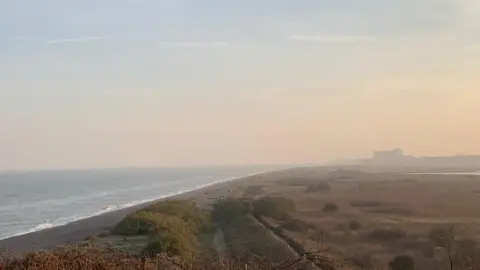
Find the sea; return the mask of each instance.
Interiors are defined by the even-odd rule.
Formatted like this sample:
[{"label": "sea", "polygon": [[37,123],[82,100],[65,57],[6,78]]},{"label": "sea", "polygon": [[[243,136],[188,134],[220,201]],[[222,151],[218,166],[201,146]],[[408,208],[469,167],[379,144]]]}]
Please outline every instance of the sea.
[{"label": "sea", "polygon": [[46,171],[0,172],[0,240],[12,237],[67,224],[72,222],[113,211],[176,195],[218,183],[237,179],[246,176],[283,168],[278,166],[250,166],[246,167],[176,168],[121,169]]}]

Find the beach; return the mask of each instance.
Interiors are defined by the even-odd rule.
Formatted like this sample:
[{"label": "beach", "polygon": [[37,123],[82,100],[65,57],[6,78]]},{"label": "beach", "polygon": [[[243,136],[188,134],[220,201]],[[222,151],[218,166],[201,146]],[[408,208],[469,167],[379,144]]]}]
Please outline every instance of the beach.
[{"label": "beach", "polygon": [[[30,233],[5,239],[0,241],[0,254],[6,254],[16,256],[22,255],[31,251],[36,251],[50,249],[63,245],[75,245],[80,243],[89,237],[95,236],[107,232],[119,222],[127,215],[147,206],[155,202],[150,202],[88,218],[77,221],[61,226]],[[177,195],[159,200],[178,199],[192,200],[201,207],[207,208],[217,198],[228,196],[231,189],[236,183],[249,177],[245,177],[231,181],[218,183],[213,185]]]}]

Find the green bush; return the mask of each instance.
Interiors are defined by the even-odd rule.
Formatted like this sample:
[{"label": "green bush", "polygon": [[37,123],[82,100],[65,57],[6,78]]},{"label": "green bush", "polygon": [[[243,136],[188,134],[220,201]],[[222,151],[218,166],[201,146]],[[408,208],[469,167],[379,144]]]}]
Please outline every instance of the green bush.
[{"label": "green bush", "polygon": [[164,214],[176,216],[182,219],[186,222],[193,233],[197,233],[210,230],[212,226],[210,214],[206,211],[199,209],[193,202],[185,200],[168,200],[153,204],[145,209],[147,211],[160,214]]},{"label": "green bush", "polygon": [[173,215],[169,215],[154,213],[144,210],[138,212],[128,216],[117,225],[113,230],[113,234],[122,235],[156,235],[160,232],[164,231],[175,232],[190,234],[195,234],[191,227],[182,219]]},{"label": "green bush", "polygon": [[295,206],[294,202],[285,198],[273,197],[266,197],[255,201],[253,204],[255,215],[261,216],[265,216],[273,218],[279,220],[286,220],[290,219],[290,213],[295,211]]},{"label": "green bush", "polygon": [[389,266],[391,269],[392,270],[415,270],[415,266],[413,258],[407,255],[399,255],[401,256],[396,256],[390,263],[389,261]]},{"label": "green bush", "polygon": [[151,255],[162,253],[168,253],[185,258],[190,258],[192,254],[197,246],[197,237],[200,233],[210,229],[212,225],[209,214],[197,208],[194,204],[187,201],[164,201],[152,205],[142,210],[127,216],[113,229],[112,233],[118,235],[130,236],[139,235],[145,235],[149,236],[150,240],[149,244],[144,248],[144,253]]},{"label": "green bush", "polygon": [[214,203],[212,213],[212,217],[214,221],[219,223],[228,224],[234,222],[239,218],[241,218],[251,212],[251,205],[249,201],[244,201],[236,199],[230,198],[226,198],[228,199],[219,200]]},{"label": "green bush", "polygon": [[329,213],[333,213],[337,211],[338,211],[338,206],[336,204],[332,203],[327,203],[323,208],[323,212]]},{"label": "green bush", "polygon": [[179,256],[185,259],[191,259],[198,246],[196,239],[192,234],[176,232],[171,232],[164,231],[153,237],[144,249],[143,252],[146,255],[152,257],[159,254],[166,253],[173,256]]},{"label": "green bush", "polygon": [[155,229],[159,223],[163,222],[162,221],[157,214],[144,210],[131,214],[126,217],[113,229],[112,233],[118,235],[146,235],[153,234]]}]

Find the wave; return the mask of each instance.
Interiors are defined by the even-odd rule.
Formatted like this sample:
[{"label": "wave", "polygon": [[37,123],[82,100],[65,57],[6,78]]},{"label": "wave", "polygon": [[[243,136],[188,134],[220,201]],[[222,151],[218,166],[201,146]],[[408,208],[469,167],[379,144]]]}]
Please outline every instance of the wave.
[{"label": "wave", "polygon": [[0,206],[0,211],[14,210],[19,208],[23,209],[34,208],[40,207],[38,206],[41,205],[45,207],[49,207],[61,205],[65,205],[69,203],[81,201],[85,201],[117,194],[127,191],[139,191],[152,189],[161,187],[166,186],[173,183],[177,183],[180,181],[169,181],[160,183],[142,186],[127,188],[118,189],[109,191],[105,191],[98,193],[87,195],[75,196],[66,198],[56,199],[50,199],[38,201],[33,202],[25,204],[16,204],[4,206]]},{"label": "wave", "polygon": [[232,181],[256,175],[266,173],[272,170],[267,171],[259,172],[241,176],[225,179],[215,181],[202,185],[198,185],[193,188],[180,190],[181,191],[171,192],[163,195],[142,200],[138,200],[122,204],[116,205],[109,205],[104,207],[97,211],[90,214],[84,215],[75,215],[64,217],[59,218],[52,221],[48,220],[41,223],[30,229],[24,231],[18,232],[6,237],[0,239],[1,240],[14,237],[36,232],[44,230],[62,226],[78,221],[86,219],[104,214],[111,212],[128,208],[135,206],[160,200],[190,192],[194,191],[218,184]]}]

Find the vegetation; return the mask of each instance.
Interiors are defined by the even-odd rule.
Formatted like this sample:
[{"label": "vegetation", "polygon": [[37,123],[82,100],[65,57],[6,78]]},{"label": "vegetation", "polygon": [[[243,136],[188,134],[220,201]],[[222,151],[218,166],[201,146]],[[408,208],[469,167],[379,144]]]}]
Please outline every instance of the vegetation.
[{"label": "vegetation", "polygon": [[211,229],[212,225],[209,214],[208,212],[200,210],[192,203],[188,201],[181,201],[174,200],[170,201],[163,201],[152,205],[128,216],[124,219],[113,229],[112,233],[119,235],[148,235],[157,232],[165,227],[174,226],[180,226],[186,228],[179,228],[187,230],[191,233],[196,234],[203,231],[207,231]]},{"label": "vegetation", "polygon": [[317,185],[311,185],[307,188],[306,192],[319,192],[326,193],[330,191],[331,189],[331,188],[330,184],[326,183],[327,182],[323,182]]},{"label": "vegetation", "polygon": [[150,240],[144,249],[143,253],[151,256],[161,253],[165,253],[186,258],[191,258],[197,246],[197,236],[201,233],[211,230],[212,224],[208,213],[199,209],[192,203],[188,201],[177,201],[172,200],[157,203],[130,215],[125,218],[113,229],[112,234],[116,235],[131,236],[136,236],[143,235],[148,236]]},{"label": "vegetation", "polygon": [[21,258],[8,258],[4,259],[0,258],[0,269],[11,270],[23,269],[34,270],[144,270],[192,270],[199,269],[222,270],[244,270],[248,264],[253,269],[263,270],[284,269],[305,269],[305,264],[301,258],[286,259],[279,263],[274,263],[266,257],[252,258],[245,256],[240,258],[221,260],[212,258],[197,260],[191,262],[166,254],[160,254],[154,257],[141,257],[119,252],[113,249],[101,249],[93,247],[69,247],[46,252],[31,253]]},{"label": "vegetation", "polygon": [[407,236],[406,232],[400,229],[394,228],[377,228],[370,232],[367,236],[370,240],[381,242],[387,242],[396,241],[404,238]]},{"label": "vegetation", "polygon": [[244,193],[245,196],[249,197],[253,197],[258,196],[264,194],[264,190],[262,186],[251,186],[247,187]]},{"label": "vegetation", "polygon": [[192,231],[192,232],[197,233],[211,230],[212,226],[211,220],[209,212],[199,209],[194,202],[189,201],[185,200],[169,200],[157,203],[150,206],[145,209],[147,211],[160,214],[164,214],[176,216],[184,220]]},{"label": "vegetation", "polygon": [[290,200],[285,198],[275,197],[266,197],[260,199],[253,202],[254,214],[258,216],[265,216],[273,218],[280,221],[285,220],[290,220],[290,213],[295,212],[295,206],[294,202]]},{"label": "vegetation", "polygon": [[315,228],[315,226],[304,221],[300,219],[289,219],[282,224],[282,228],[290,231],[297,232],[304,232],[310,229],[311,229]]},{"label": "vegetation", "polygon": [[350,230],[359,230],[362,226],[362,225],[359,221],[353,220],[349,222],[348,226]]},{"label": "vegetation", "polygon": [[232,223],[252,212],[251,207],[251,203],[248,201],[239,200],[231,198],[216,201],[213,206],[212,217],[214,221],[223,225],[227,225]]},{"label": "vegetation", "polygon": [[374,268],[372,264],[372,256],[370,255],[363,255],[361,256],[356,256],[348,258],[347,257],[347,261],[351,262],[355,267],[358,267],[358,269],[367,270],[373,270]]},{"label": "vegetation", "polygon": [[436,227],[431,229],[428,236],[430,240],[435,246],[444,248],[447,247],[452,237],[454,237],[454,233],[451,228],[443,226],[441,227]]},{"label": "vegetation", "polygon": [[338,211],[338,206],[336,204],[332,203],[328,203],[326,204],[325,204],[323,208],[323,212],[330,213],[334,213],[334,212]]},{"label": "vegetation", "polygon": [[350,206],[355,207],[375,207],[386,206],[383,202],[374,200],[356,200],[358,201],[354,201],[350,202]]},{"label": "vegetation", "polygon": [[407,208],[403,207],[391,206],[386,206],[382,207],[379,207],[367,208],[363,210],[368,213],[381,214],[401,215],[408,215],[413,213],[412,209]]},{"label": "vegetation", "polygon": [[294,187],[299,187],[308,186],[312,184],[316,179],[314,179],[306,177],[288,177],[290,178],[282,179],[278,180],[278,182],[283,184],[286,185]]},{"label": "vegetation", "polygon": [[396,256],[390,263],[389,261],[389,266],[391,269],[392,270],[415,270],[415,264],[413,258],[407,255],[399,255],[401,256]]},{"label": "vegetation", "polygon": [[[290,269],[307,269],[295,263],[300,254],[306,261],[315,259],[314,253],[327,258],[340,269],[427,269],[480,269],[480,253],[478,228],[475,219],[478,209],[473,202],[480,202],[480,197],[470,190],[480,190],[480,181],[452,181],[454,176],[444,176],[445,180],[435,181],[436,188],[431,190],[428,178],[423,182],[424,176],[408,176],[412,181],[395,181],[401,176],[384,173],[363,175],[356,181],[332,181],[336,177],[326,173],[316,174],[295,172],[289,178],[295,186],[281,185],[272,177],[264,177],[272,181],[256,182],[242,192],[234,192],[213,204],[210,212],[203,211],[188,201],[172,201],[159,203],[132,214],[121,221],[112,233],[86,239],[90,248],[68,248],[61,251],[38,253],[23,258],[0,260],[0,269],[174,269],[287,269],[279,267],[286,260],[292,264]],[[337,210],[322,211],[329,202],[343,210],[338,214],[331,214]],[[461,230],[438,224],[454,223],[462,220]],[[447,194],[459,202],[455,204],[445,203],[443,194]],[[209,201],[217,195],[206,192]],[[414,210],[415,216],[406,215]],[[319,269],[334,269],[326,266]],[[469,203],[465,208],[463,202]]]}]

